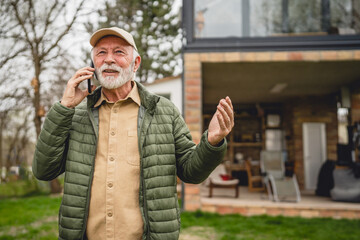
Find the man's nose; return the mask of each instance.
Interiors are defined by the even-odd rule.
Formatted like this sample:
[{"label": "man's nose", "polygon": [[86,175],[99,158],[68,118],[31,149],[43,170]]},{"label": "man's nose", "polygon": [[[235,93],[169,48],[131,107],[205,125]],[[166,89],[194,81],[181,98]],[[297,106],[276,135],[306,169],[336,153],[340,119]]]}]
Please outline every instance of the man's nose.
[{"label": "man's nose", "polygon": [[106,63],[110,65],[114,63],[115,63],[115,61],[114,57],[112,53],[109,53],[106,55],[105,62]]}]

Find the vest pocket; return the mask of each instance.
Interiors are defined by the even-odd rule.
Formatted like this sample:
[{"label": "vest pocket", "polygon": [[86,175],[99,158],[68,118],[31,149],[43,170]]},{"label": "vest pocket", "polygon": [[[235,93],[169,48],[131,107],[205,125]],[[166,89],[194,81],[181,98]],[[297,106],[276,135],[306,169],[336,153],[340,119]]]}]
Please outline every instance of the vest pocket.
[{"label": "vest pocket", "polygon": [[140,166],[140,159],[138,146],[138,142],[137,131],[132,130],[128,130],[127,135],[126,157],[126,159],[128,164],[136,166]]}]

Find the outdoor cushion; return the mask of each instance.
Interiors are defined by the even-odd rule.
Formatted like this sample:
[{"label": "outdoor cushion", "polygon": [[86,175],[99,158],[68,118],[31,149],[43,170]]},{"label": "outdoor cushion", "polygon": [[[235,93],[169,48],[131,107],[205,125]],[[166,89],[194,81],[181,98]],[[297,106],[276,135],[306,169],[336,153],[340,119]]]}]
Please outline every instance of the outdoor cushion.
[{"label": "outdoor cushion", "polygon": [[360,178],[355,178],[354,174],[353,169],[349,168],[344,168],[346,169],[335,169],[333,173],[334,179],[334,183],[335,187],[330,191],[332,200],[338,201],[355,202],[360,202]]},{"label": "outdoor cushion", "polygon": [[236,184],[234,185],[238,184],[239,180],[237,179],[229,180],[225,180],[211,179],[211,180],[213,184],[222,185],[232,185]]}]

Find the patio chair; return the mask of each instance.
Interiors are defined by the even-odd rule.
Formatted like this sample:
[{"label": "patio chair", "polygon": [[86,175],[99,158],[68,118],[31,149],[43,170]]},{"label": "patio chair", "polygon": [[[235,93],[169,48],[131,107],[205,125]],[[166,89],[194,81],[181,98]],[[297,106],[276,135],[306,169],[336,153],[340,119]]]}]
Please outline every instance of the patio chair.
[{"label": "patio chair", "polygon": [[232,179],[228,176],[224,165],[220,164],[210,175],[208,179],[209,193],[209,195],[210,199],[213,195],[213,188],[230,188],[235,190],[235,197],[237,198],[239,195],[239,191],[238,186],[239,180],[237,179]]},{"label": "patio chair", "polygon": [[268,193],[269,199],[277,202],[287,200],[294,200],[298,203],[301,199],[301,196],[295,174],[291,177],[286,177],[285,172],[284,153],[280,151],[261,151],[260,156],[260,166],[264,176],[264,180]]}]

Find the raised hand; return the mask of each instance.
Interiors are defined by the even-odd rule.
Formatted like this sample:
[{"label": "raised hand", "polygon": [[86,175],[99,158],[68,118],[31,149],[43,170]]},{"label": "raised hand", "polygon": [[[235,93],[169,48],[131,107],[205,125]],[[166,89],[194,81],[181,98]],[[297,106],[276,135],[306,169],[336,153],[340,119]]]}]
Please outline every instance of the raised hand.
[{"label": "raised hand", "polygon": [[[75,107],[89,94],[87,89],[83,90],[79,89],[79,84],[83,81],[88,79],[92,77],[94,73],[95,69],[90,67],[86,67],[79,69],[71,78],[68,82],[61,101],[61,104],[69,108],[73,108]],[[92,86],[92,90],[93,90],[97,87],[96,86]]]},{"label": "raised hand", "polygon": [[233,106],[230,98],[226,97],[225,99],[221,99],[217,107],[217,110],[213,116],[209,124],[208,131],[208,141],[211,145],[215,146],[223,140],[231,131],[234,125],[234,115]]}]

